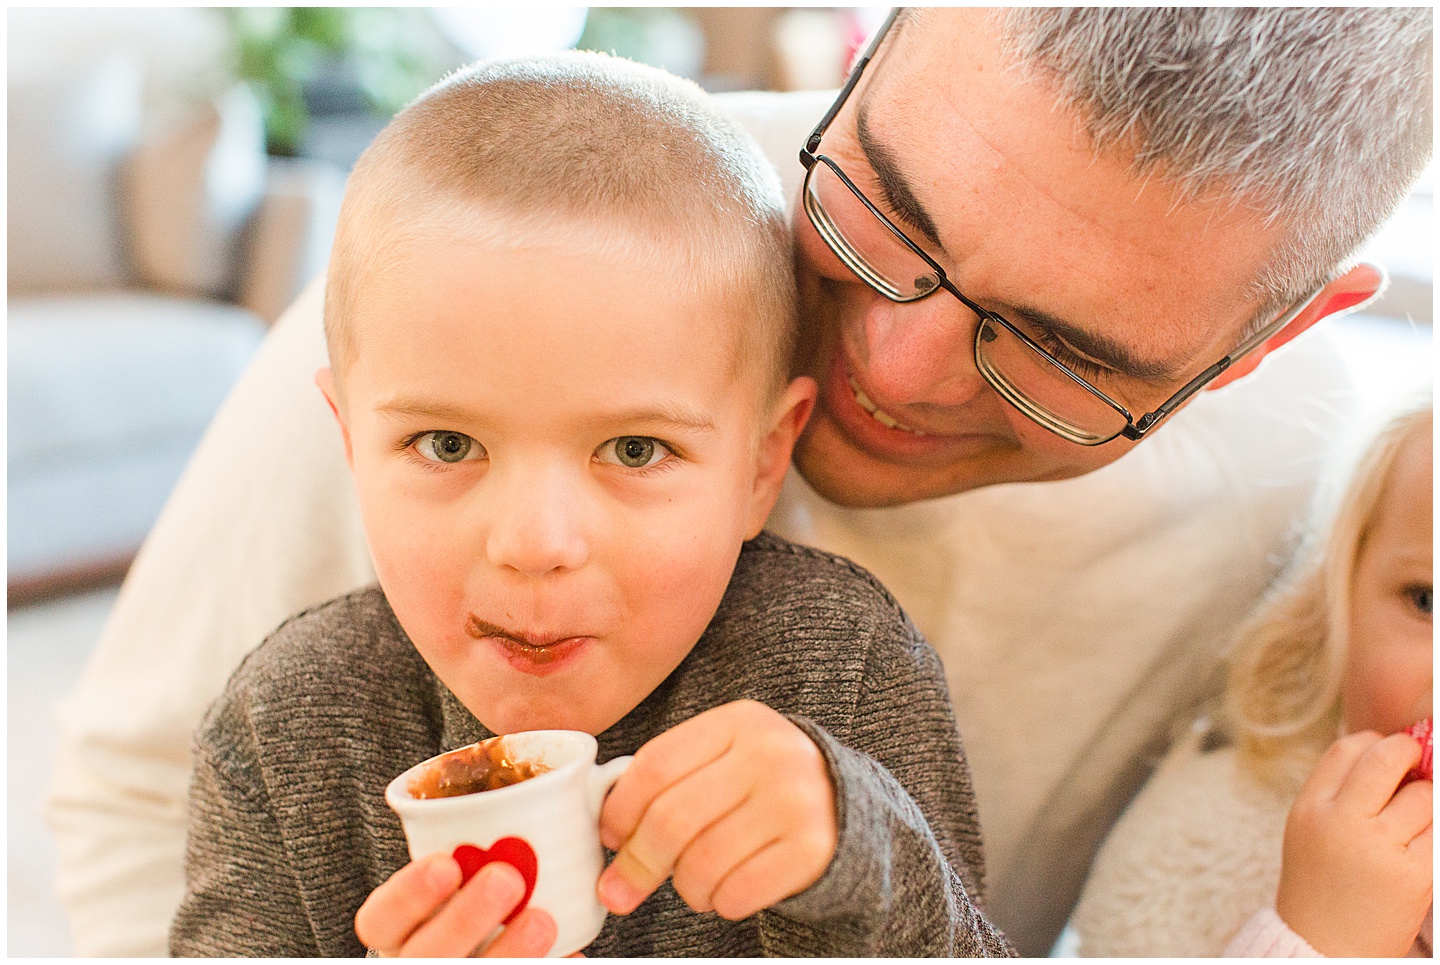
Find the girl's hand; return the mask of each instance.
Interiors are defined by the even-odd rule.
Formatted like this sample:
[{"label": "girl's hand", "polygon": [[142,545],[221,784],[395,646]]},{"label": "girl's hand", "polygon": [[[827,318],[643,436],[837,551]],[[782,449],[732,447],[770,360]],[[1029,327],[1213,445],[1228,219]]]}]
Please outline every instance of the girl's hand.
[{"label": "girl's hand", "polygon": [[619,853],[599,879],[600,901],[615,914],[628,914],[670,876],[678,894],[693,909],[737,921],[807,888],[822,876],[833,858],[837,841],[834,795],[824,758],[809,736],[773,709],[754,701],[737,701],[712,709],[682,723],[645,744],[607,798],[601,817],[602,842]]},{"label": "girl's hand", "polygon": [[[356,934],[364,945],[379,952],[384,957],[469,957],[486,941],[524,896],[524,882],[519,872],[503,862],[487,864],[461,887],[461,870],[454,858],[446,854],[435,854],[407,864],[369,895],[355,915]],[[554,943],[557,933],[554,919],[543,910],[527,907],[483,950],[483,957],[520,957],[543,956]]]},{"label": "girl's hand", "polygon": [[1403,956],[1410,950],[1433,899],[1432,816],[1433,783],[1419,780],[1396,792],[1397,784],[1421,756],[1418,742],[1403,733],[1384,737],[1366,730],[1343,737],[1327,750],[1293,802],[1285,829],[1282,873],[1275,906],[1280,917],[1316,950],[1330,957]]}]

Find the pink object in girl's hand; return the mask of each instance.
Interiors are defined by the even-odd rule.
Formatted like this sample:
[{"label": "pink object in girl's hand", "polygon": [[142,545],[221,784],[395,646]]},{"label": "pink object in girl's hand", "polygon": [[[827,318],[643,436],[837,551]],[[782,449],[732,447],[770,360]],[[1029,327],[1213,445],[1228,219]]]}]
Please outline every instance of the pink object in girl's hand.
[{"label": "pink object in girl's hand", "polygon": [[1401,787],[1415,780],[1433,780],[1433,753],[1432,718],[1427,717],[1406,728],[1403,732],[1420,742],[1422,749],[1422,756],[1416,767],[1409,771],[1402,780]]}]

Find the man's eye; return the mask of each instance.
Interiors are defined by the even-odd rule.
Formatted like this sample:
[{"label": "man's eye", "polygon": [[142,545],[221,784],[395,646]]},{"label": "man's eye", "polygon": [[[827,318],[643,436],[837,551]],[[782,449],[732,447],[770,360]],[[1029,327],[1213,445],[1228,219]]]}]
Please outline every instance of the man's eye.
[{"label": "man's eye", "polygon": [[1043,331],[1032,336],[1049,352],[1051,356],[1075,374],[1089,381],[1101,381],[1118,375],[1115,371],[1079,355],[1051,332]]},{"label": "man's eye", "polygon": [[1418,585],[1407,588],[1406,593],[1412,604],[1418,611],[1426,616],[1432,616],[1433,600],[1433,585]]},{"label": "man's eye", "polygon": [[596,453],[601,462],[620,465],[634,469],[649,468],[662,460],[671,452],[665,444],[654,438],[641,436],[622,436],[607,441],[600,446]]},{"label": "man's eye", "polygon": [[469,436],[462,433],[450,431],[432,431],[424,434],[417,438],[414,444],[416,451],[425,459],[432,462],[451,463],[484,458],[486,454],[484,447]]}]

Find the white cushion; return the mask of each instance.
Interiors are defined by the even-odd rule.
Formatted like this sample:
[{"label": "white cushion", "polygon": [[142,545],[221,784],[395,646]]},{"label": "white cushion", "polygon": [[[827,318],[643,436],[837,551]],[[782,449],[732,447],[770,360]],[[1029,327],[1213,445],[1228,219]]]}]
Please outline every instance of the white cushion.
[{"label": "white cushion", "polygon": [[75,70],[11,81],[8,90],[7,267],[9,292],[69,291],[120,286],[127,276],[118,221],[117,189],[118,165],[138,140],[141,121],[141,69],[133,59],[116,55]]},{"label": "white cushion", "polygon": [[242,253],[242,236],[264,193],[266,176],[263,125],[259,104],[247,86],[236,86],[214,101],[199,106],[188,118],[142,144],[124,167],[122,201],[133,268],[139,281],[157,289],[229,299],[235,296]]},{"label": "white cushion", "polygon": [[140,449],[190,451],[266,333],[263,324],[247,311],[230,305],[133,293],[119,293],[107,296],[45,296],[11,299],[8,306],[8,468],[11,480],[75,463],[123,459]]}]

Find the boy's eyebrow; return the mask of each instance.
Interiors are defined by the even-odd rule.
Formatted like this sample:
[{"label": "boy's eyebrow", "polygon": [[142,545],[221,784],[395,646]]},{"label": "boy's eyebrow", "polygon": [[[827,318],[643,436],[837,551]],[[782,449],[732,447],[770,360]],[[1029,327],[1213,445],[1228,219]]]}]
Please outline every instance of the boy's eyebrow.
[{"label": "boy's eyebrow", "polygon": [[[588,421],[598,426],[663,424],[699,432],[713,431],[716,427],[714,421],[704,413],[673,402],[664,402],[653,405],[623,410],[597,412]],[[447,403],[399,396],[381,402],[374,407],[377,413],[395,418],[406,417],[426,417],[441,423],[473,423],[483,420],[479,413],[464,407]]]},{"label": "boy's eyebrow", "polygon": [[713,431],[716,427],[714,421],[702,412],[671,402],[663,402],[653,406],[599,413],[593,419],[594,423],[607,425],[624,424],[646,425],[659,423],[699,432]]},{"label": "boy's eyebrow", "polygon": [[383,401],[375,406],[375,411],[380,414],[393,417],[418,416],[431,418],[439,422],[454,422],[475,421],[477,417],[476,413],[463,407],[446,403],[398,396]]}]

